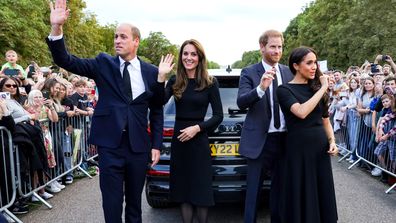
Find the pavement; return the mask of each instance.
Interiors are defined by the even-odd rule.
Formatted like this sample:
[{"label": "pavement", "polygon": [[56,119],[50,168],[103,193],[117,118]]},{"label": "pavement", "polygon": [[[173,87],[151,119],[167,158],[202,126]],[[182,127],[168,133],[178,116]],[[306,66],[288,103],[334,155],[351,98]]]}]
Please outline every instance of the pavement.
[{"label": "pavement", "polygon": [[[338,209],[339,223],[387,223],[396,222],[396,190],[389,194],[385,194],[385,190],[389,188],[386,184],[382,183],[376,178],[372,177],[369,173],[357,167],[347,170],[348,165],[345,161],[337,164],[337,157],[333,157],[332,161]],[[53,209],[49,210],[46,206],[39,204],[31,205],[31,211],[25,215],[19,216],[22,221],[26,223],[90,223],[104,223],[101,201],[98,176],[94,176],[93,179],[85,178],[77,180],[48,201],[53,205]],[[157,223],[174,222],[181,222],[179,212],[177,207],[162,209],[154,209],[148,206],[143,193],[143,222],[153,222]],[[209,222],[242,222],[243,209],[243,205],[239,204],[233,205],[217,205],[210,209]],[[268,210],[264,207],[260,209],[258,222],[270,222]]]}]

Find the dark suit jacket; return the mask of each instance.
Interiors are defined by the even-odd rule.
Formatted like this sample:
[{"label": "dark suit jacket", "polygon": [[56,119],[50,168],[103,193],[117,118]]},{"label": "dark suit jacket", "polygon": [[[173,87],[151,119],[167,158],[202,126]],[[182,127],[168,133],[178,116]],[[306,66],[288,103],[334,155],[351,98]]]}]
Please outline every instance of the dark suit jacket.
[{"label": "dark suit jacket", "polygon": [[[117,148],[120,144],[123,130],[127,127],[132,150],[135,152],[148,152],[153,148],[161,148],[162,141],[163,119],[163,109],[162,105],[164,94],[164,84],[157,82],[158,69],[154,66],[144,62],[139,59],[141,67],[141,71],[145,87],[145,92],[132,101],[129,101],[124,91],[122,78],[120,70],[120,62],[118,56],[114,57],[101,53],[94,58],[88,59],[81,59],[68,53],[63,39],[55,41],[49,41],[47,37],[47,42],[53,57],[55,63],[59,66],[71,72],[94,79],[99,91],[100,96],[93,115],[91,129],[90,142],[96,145],[111,148]],[[148,118],[149,116],[151,134],[148,133]],[[148,109],[150,113],[148,116]]]},{"label": "dark suit jacket", "polygon": [[[238,95],[237,99],[237,103],[240,109],[249,109],[242,129],[241,138],[239,149],[239,153],[249,158],[254,159],[260,155],[265,143],[271,118],[270,94],[268,88],[265,93],[265,94],[261,99],[258,95],[256,88],[260,84],[260,80],[265,71],[261,61],[258,63],[242,69],[240,78]],[[279,67],[282,78],[282,83],[287,83],[294,77],[287,66],[279,64]]]}]

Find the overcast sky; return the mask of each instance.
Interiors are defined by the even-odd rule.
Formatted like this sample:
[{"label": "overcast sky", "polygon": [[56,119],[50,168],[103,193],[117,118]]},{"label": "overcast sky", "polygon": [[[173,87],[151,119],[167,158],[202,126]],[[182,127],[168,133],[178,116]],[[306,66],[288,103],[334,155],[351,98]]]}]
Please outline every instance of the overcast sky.
[{"label": "overcast sky", "polygon": [[197,1],[175,0],[161,1],[163,0],[142,0],[138,1],[130,0],[84,0],[87,4],[87,11],[96,14],[98,19],[101,24],[129,22],[137,26],[140,30],[143,38],[147,37],[151,31],[156,32],[162,32],[171,43],[180,45],[187,39],[193,38],[202,43],[209,60],[214,61],[222,65],[232,64],[234,62],[241,59],[243,52],[259,49],[258,39],[262,32],[268,29],[276,29],[280,31],[284,31],[288,25],[291,19],[297,16],[302,10],[311,0],[201,0]]}]

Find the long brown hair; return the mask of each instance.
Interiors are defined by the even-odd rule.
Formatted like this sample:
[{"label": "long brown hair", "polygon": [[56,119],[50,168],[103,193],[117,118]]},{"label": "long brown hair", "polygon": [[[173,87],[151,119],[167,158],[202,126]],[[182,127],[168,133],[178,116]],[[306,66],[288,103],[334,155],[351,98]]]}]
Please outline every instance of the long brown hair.
[{"label": "long brown hair", "polygon": [[208,74],[207,67],[207,61],[206,56],[204,50],[202,46],[198,41],[194,39],[190,39],[185,41],[180,48],[178,59],[178,65],[176,79],[175,83],[173,86],[173,91],[175,99],[180,99],[187,86],[188,80],[188,76],[182,60],[183,52],[185,46],[189,44],[193,45],[196,48],[198,56],[198,65],[195,71],[195,80],[197,84],[197,88],[194,90],[200,91],[204,89],[213,84],[213,78]]}]

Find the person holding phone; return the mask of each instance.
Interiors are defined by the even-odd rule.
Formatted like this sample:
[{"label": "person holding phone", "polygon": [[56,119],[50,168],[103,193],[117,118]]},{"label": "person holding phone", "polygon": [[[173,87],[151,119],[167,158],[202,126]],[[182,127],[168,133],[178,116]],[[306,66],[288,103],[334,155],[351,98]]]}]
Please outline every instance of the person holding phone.
[{"label": "person holding phone", "polygon": [[23,67],[18,64],[17,65],[18,57],[17,53],[13,50],[8,50],[5,55],[6,61],[8,61],[4,64],[3,65],[1,69],[0,75],[5,75],[13,77],[17,77],[21,79],[22,80],[24,80],[27,76],[23,68]]}]

